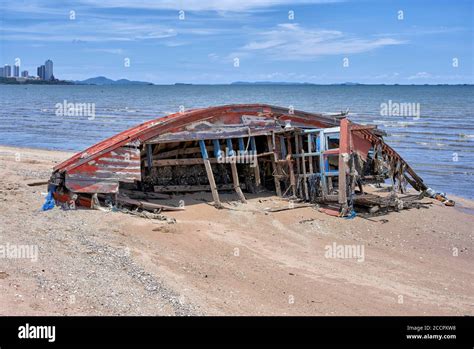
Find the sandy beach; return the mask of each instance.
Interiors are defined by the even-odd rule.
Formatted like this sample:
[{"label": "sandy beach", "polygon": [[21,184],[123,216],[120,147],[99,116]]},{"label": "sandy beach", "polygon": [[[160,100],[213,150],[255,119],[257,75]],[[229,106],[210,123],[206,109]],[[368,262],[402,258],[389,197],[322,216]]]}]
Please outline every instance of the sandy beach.
[{"label": "sandy beach", "polygon": [[[349,220],[328,216],[311,207],[275,212],[265,210],[286,205],[285,201],[273,196],[249,197],[248,204],[239,203],[235,194],[221,195],[226,209],[218,210],[209,204],[211,194],[199,193],[183,197],[177,196],[164,203],[175,204],[184,199],[186,209],[182,212],[165,212],[166,216],[177,219],[174,224],[136,217],[122,213],[83,209],[65,210],[58,207],[46,212],[41,212],[46,186],[27,186],[30,182],[48,179],[53,166],[73,154],[66,152],[0,147],[0,246],[37,246],[37,259],[5,257],[0,259],[0,315],[474,315],[474,238],[474,202],[449,196],[456,201],[456,207],[445,207],[442,203],[428,199],[431,207],[403,211],[369,219],[358,217]],[[332,258],[327,256],[328,246],[342,246],[353,245],[363,248],[364,258]]]}]

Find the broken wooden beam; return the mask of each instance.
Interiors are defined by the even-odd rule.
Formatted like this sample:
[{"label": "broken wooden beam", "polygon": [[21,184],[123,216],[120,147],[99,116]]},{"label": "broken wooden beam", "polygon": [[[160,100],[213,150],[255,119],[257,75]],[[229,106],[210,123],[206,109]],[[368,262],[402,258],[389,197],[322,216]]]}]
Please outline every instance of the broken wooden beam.
[{"label": "broken wooden beam", "polygon": [[[194,192],[207,191],[211,191],[211,185],[155,185],[153,190],[157,193],[161,193],[182,192]],[[234,185],[232,184],[216,184],[216,190],[234,190]],[[240,184],[241,189],[244,184]]]},{"label": "broken wooden beam", "polygon": [[272,164],[272,173],[274,180],[275,187],[277,196],[281,197],[282,196],[281,187],[280,181],[278,175],[278,166],[276,162],[277,158],[277,156],[275,146],[273,142],[273,137],[269,135],[268,137],[267,135],[267,141],[269,150],[272,154],[271,162]]},{"label": "broken wooden beam", "polygon": [[340,133],[339,154],[339,158],[338,165],[339,169],[338,184],[338,201],[341,206],[341,211],[343,215],[348,214],[347,190],[348,192],[347,183],[348,164],[350,153],[350,124],[349,119],[345,118],[340,121]]},{"label": "broken wooden beam", "polygon": [[234,189],[239,197],[240,201],[243,203],[247,203],[246,199],[240,187],[239,179],[238,177],[237,166],[235,162],[231,162],[231,168],[233,181]]},{"label": "broken wooden beam", "polygon": [[122,194],[131,198],[138,199],[152,199],[156,200],[165,199],[169,199],[172,197],[168,194],[164,194],[151,192],[146,192],[135,190],[119,189],[120,194]]},{"label": "broken wooden beam", "polygon": [[303,204],[297,204],[289,205],[284,207],[280,207],[265,209],[266,212],[279,212],[284,211],[297,209],[302,208],[311,207],[314,205],[309,203],[305,203]]},{"label": "broken wooden beam", "polygon": [[[300,152],[301,150],[302,160],[302,169],[303,175],[302,179],[303,181],[303,185],[305,198],[308,202],[309,200],[309,194],[307,180],[306,164],[306,160],[304,151],[304,147],[302,146]],[[301,137],[298,135],[296,135],[297,138]]]},{"label": "broken wooden beam", "polygon": [[287,140],[287,151],[286,160],[289,168],[290,180],[290,185],[292,189],[292,195],[296,197],[296,182],[292,157],[291,139],[289,137]]},{"label": "broken wooden beam", "polygon": [[156,210],[171,211],[180,211],[184,210],[184,207],[176,207],[153,203],[147,201],[134,199],[127,197],[119,195],[118,197],[117,195],[117,202],[119,203],[133,206],[147,210],[151,210],[152,211]]},{"label": "broken wooden beam", "polygon": [[[258,191],[261,186],[260,170],[258,162],[258,159],[255,163],[254,169],[255,179],[256,188]],[[257,150],[256,145],[255,138],[253,135],[251,138],[250,136],[251,155],[252,156],[256,155],[257,154]]]},{"label": "broken wooden beam", "polygon": [[[239,197],[239,198],[242,203],[246,203],[247,202],[245,197],[240,187],[239,177],[238,175],[237,166],[235,161],[235,157],[234,157],[233,161],[230,162],[233,181],[234,189]],[[231,138],[226,140],[227,148],[227,152],[232,158],[235,154],[233,148],[232,142]]]},{"label": "broken wooden beam", "polygon": [[201,152],[204,162],[205,167],[209,182],[212,194],[216,208],[222,208],[222,205],[220,201],[212,169],[208,156],[207,150],[205,145],[204,140],[199,140],[199,143],[201,148]]},{"label": "broken wooden beam", "polygon": [[153,161],[153,145],[151,144],[146,144],[146,154],[147,166],[150,170],[151,169]]},{"label": "broken wooden beam", "polygon": [[[167,151],[160,152],[160,153],[154,156],[154,160],[157,160],[171,158],[183,155],[186,155],[197,154],[201,152],[200,147],[192,147],[188,148],[180,148]],[[207,150],[210,151],[213,149],[211,146],[206,146]]]},{"label": "broken wooden beam", "polygon": [[47,180],[38,180],[40,181],[36,181],[28,182],[27,185],[30,186],[39,186],[46,185],[50,182]]},{"label": "broken wooden beam", "polygon": [[[195,165],[204,164],[204,159],[200,158],[188,158],[184,159],[168,159],[154,160],[153,162],[153,166],[157,167],[172,166],[178,166]],[[208,159],[209,162],[216,163],[218,159]]]},{"label": "broken wooden beam", "polygon": [[311,155],[312,151],[312,148],[313,136],[310,132],[307,136],[308,147],[307,156],[308,154],[309,169],[309,173],[312,175],[314,173],[313,164],[313,156]]}]

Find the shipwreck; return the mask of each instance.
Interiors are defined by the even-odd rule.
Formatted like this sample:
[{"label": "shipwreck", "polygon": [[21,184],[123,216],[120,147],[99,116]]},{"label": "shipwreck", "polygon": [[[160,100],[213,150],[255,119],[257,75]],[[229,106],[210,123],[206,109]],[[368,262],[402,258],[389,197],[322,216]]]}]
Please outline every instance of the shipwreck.
[{"label": "shipwreck", "polygon": [[[320,114],[261,104],[246,104],[202,108],[176,113],[140,124],[94,145],[56,166],[49,181],[49,192],[56,202],[88,207],[124,207],[149,211],[178,210],[183,208],[161,204],[159,200],[178,194],[206,191],[212,192],[213,204],[219,208],[223,206],[219,193],[232,191],[241,202],[246,203],[246,195],[270,191],[287,201],[317,205],[326,213],[338,216],[350,216],[359,213],[370,214],[415,207],[423,196],[435,198],[450,206],[455,204],[443,195],[430,189],[401,156],[384,141],[384,132],[373,125],[362,125],[350,121],[347,113]],[[379,195],[365,191],[367,185],[379,185],[389,183],[389,195]],[[420,193],[407,192],[408,184]]]}]

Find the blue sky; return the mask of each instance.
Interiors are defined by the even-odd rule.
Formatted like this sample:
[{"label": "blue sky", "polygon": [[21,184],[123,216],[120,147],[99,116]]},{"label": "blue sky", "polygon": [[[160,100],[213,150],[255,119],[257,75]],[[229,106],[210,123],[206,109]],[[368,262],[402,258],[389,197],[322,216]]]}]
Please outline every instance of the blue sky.
[{"label": "blue sky", "polygon": [[284,81],[326,83],[344,82],[417,84],[434,83],[474,83],[473,0],[415,0],[399,1],[261,0],[183,0],[179,1],[157,0],[122,0],[24,1],[0,0],[0,64],[14,64],[16,58],[21,58],[21,67],[36,75],[36,67],[49,58],[55,62],[55,77],[62,79],[83,79],[100,75],[115,79],[123,78],[148,81],[161,84],[180,82],[199,83],[226,83],[234,81]]}]

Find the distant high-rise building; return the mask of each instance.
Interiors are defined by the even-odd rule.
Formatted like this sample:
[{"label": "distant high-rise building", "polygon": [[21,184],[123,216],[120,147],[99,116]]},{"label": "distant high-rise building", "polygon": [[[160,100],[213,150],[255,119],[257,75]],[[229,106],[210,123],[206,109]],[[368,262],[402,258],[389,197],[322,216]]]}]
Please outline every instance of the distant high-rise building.
[{"label": "distant high-rise building", "polygon": [[0,77],[4,77],[4,68],[2,67],[0,67]]},{"label": "distant high-rise building", "polygon": [[24,70],[26,71],[22,71],[21,73],[21,77],[23,77],[27,78],[29,75],[28,71]]},{"label": "distant high-rise building", "polygon": [[41,80],[45,80],[45,65],[42,65],[37,68],[37,75]]},{"label": "distant high-rise building", "polygon": [[9,65],[5,65],[4,68],[4,77],[11,77],[12,75],[11,66]]},{"label": "distant high-rise building", "polygon": [[53,76],[53,63],[52,61],[48,59],[45,63],[45,75],[44,80],[52,80]]},{"label": "distant high-rise building", "polygon": [[15,77],[19,77],[20,75],[19,70],[20,72],[20,66],[18,65],[14,65],[13,68],[13,76]]}]

